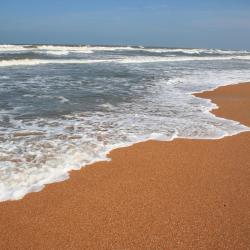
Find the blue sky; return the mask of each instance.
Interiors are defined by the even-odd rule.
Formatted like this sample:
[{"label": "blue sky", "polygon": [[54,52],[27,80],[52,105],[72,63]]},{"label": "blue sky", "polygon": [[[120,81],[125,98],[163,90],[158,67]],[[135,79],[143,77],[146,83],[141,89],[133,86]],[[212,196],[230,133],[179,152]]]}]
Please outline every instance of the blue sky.
[{"label": "blue sky", "polygon": [[250,0],[199,0],[174,0],[170,1],[164,0],[68,0],[0,0],[0,43],[55,43],[86,44],[115,44],[184,47],[230,48],[239,49],[250,49]]}]

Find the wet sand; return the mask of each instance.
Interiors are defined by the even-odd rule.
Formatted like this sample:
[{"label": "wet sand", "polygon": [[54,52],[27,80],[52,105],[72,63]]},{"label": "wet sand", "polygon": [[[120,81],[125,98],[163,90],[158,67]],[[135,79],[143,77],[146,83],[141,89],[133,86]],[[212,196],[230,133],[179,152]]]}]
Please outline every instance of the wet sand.
[{"label": "wet sand", "polygon": [[[103,162],[94,164],[79,171],[72,171],[70,180],[64,182],[48,185],[42,192],[29,194],[23,200],[0,203],[0,249],[172,249],[250,249],[250,132],[245,132],[238,135],[217,140],[196,140],[178,139],[171,142],[159,142],[151,141],[137,144],[131,147],[115,150],[110,153],[111,162]],[[250,84],[241,84],[233,86],[221,87],[214,91],[202,93],[196,96],[212,99],[220,108],[213,111],[216,115],[236,120],[250,126]]]}]

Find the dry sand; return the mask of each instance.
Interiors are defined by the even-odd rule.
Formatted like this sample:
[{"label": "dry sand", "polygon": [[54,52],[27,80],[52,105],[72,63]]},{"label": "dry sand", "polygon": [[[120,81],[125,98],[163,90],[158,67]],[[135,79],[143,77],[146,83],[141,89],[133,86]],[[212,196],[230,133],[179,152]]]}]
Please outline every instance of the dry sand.
[{"label": "dry sand", "polygon": [[[131,147],[115,150],[110,155],[113,161],[98,163],[71,173],[71,178],[67,181],[47,186],[42,192],[29,194],[23,200],[0,203],[0,249],[144,249],[250,249],[250,133],[242,133],[238,135],[218,140],[196,140],[178,139],[172,142],[158,142],[152,141],[137,144]],[[242,84],[233,86],[222,87],[214,91],[197,95],[201,97],[210,98],[221,107],[213,113],[221,116],[239,121],[250,126],[250,84]]]}]

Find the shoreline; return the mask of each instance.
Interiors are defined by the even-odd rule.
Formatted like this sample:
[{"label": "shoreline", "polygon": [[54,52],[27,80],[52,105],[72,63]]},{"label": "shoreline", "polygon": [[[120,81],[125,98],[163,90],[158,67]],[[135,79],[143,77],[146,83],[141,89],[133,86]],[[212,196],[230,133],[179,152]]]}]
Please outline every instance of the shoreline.
[{"label": "shoreline", "polygon": [[233,112],[234,110],[231,109],[231,113],[228,107],[225,114],[225,110],[227,106],[225,104],[225,100],[223,103],[223,99],[218,99],[218,94],[223,94],[228,93],[228,89],[230,88],[230,91],[233,91],[235,96],[234,98],[243,98],[241,99],[248,97],[247,92],[245,95],[241,92],[239,93],[238,85],[242,87],[240,88],[244,88],[244,92],[246,90],[247,91],[250,83],[248,82],[244,82],[240,83],[235,83],[218,87],[214,89],[201,92],[192,94],[197,97],[210,100],[212,104],[213,103],[216,104],[216,108],[209,111],[210,112],[216,116],[232,120],[238,122],[239,122],[244,125],[249,127],[250,125],[250,124],[249,120],[246,121],[245,117],[240,116]]},{"label": "shoreline", "polygon": [[[113,150],[107,155],[113,160],[109,162],[98,162],[85,167],[80,170],[70,172],[70,179],[59,183],[49,184],[40,193],[30,193],[21,200],[0,202],[0,227],[2,232],[0,245],[1,249],[12,249],[19,244],[19,249],[32,248],[41,249],[45,246],[50,249],[56,246],[61,249],[77,248],[92,249],[121,249],[125,248],[138,249],[186,249],[190,247],[223,248],[236,246],[239,250],[250,244],[247,229],[249,222],[247,208],[250,204],[249,196],[246,191],[249,187],[249,172],[248,168],[250,139],[249,131],[232,136],[228,136],[217,140],[195,139],[184,139],[178,138],[168,142],[154,141],[140,142],[128,147]],[[247,115],[250,94],[250,83],[242,83],[219,87],[214,90],[200,93],[193,95],[210,100],[220,108],[209,111],[218,116],[237,121],[250,127],[250,120]],[[213,166],[210,157],[215,157],[215,161],[222,167]],[[38,224],[38,231],[30,242],[31,235],[37,228],[33,221]],[[236,174],[238,169],[234,167],[240,163],[239,169],[244,173]],[[237,190],[244,199],[237,198]],[[226,176],[230,181],[224,178],[224,171],[228,171]],[[214,221],[217,217],[220,221],[221,225]],[[238,152],[235,156],[232,148]],[[183,170],[178,165],[185,166]],[[231,196],[225,192],[231,191]],[[238,182],[242,177],[243,183]],[[203,165],[201,169],[196,165]],[[199,161],[201,157],[205,162]],[[222,196],[227,200],[223,202]],[[221,157],[216,150],[223,155]],[[44,242],[44,236],[48,241]],[[15,237],[15,242],[11,241]]]}]

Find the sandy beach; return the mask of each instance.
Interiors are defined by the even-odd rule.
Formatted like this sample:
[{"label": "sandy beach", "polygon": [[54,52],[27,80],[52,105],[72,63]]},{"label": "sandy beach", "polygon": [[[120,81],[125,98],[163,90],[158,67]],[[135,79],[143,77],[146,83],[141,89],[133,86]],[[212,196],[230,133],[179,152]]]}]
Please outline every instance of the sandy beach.
[{"label": "sandy beach", "polygon": [[[198,140],[178,139],[171,142],[163,142],[151,141],[137,144],[131,147],[114,150],[109,155],[112,161],[96,163],[79,171],[72,171],[70,179],[64,182],[48,185],[42,192],[28,194],[23,200],[4,202],[0,203],[0,249],[144,249],[249,249],[250,239],[250,133],[247,132],[217,140]],[[195,96],[210,99],[220,107],[212,112],[218,116],[239,121],[243,124],[250,126],[250,83],[243,83],[236,85],[221,87],[213,91],[201,93]]]}]

